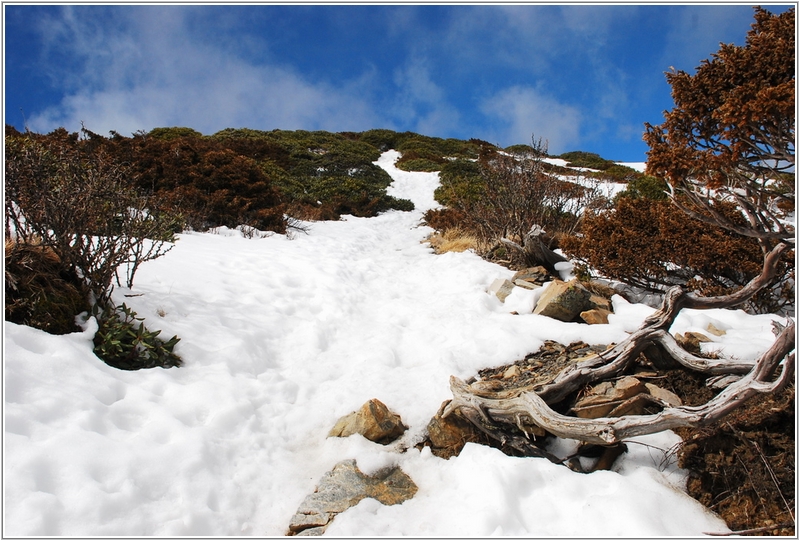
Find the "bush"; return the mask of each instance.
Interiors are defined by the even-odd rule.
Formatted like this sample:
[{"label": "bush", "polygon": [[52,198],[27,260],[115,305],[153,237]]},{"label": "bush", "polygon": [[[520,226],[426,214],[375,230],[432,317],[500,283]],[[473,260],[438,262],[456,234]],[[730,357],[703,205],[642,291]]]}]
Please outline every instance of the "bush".
[{"label": "bush", "polygon": [[117,160],[102,147],[93,144],[91,136],[83,140],[60,129],[46,137],[7,130],[6,149],[5,236],[21,245],[36,245],[52,252],[59,276],[80,277],[79,285],[84,293],[102,306],[110,299],[113,279],[119,281],[117,271],[126,264],[128,272],[127,286],[131,288],[136,270],[142,262],[159,257],[171,249],[176,227],[176,217],[156,210],[151,200],[135,188],[135,176],[128,165]]},{"label": "bush", "polygon": [[142,318],[136,317],[136,313],[124,304],[103,314],[99,319],[99,328],[94,338],[94,353],[109,365],[122,370],[134,370],[161,367],[165,368],[181,366],[183,360],[172,351],[180,340],[176,335],[165,342],[158,337],[161,331],[150,331],[145,328]]},{"label": "bush", "polygon": [[63,269],[59,258],[52,248],[43,246],[34,239],[29,242],[22,243],[6,238],[5,248],[5,320],[40,329],[52,334],[66,334],[80,330],[75,322],[76,315],[91,308],[82,283],[75,274],[70,274]]},{"label": "bush", "polygon": [[[715,228],[689,217],[668,200],[621,197],[612,211],[586,214],[580,235],[562,239],[561,247],[570,256],[579,260],[608,278],[622,281],[649,291],[660,292],[673,285],[681,285],[706,296],[727,294],[740,288],[761,272],[764,255],[755,239],[742,237],[719,228]],[[793,269],[791,263],[794,254],[788,254],[779,266],[778,274],[769,287],[750,300],[747,307],[751,312],[774,313],[792,302],[794,293],[782,286],[792,281]],[[718,205],[717,210],[733,221],[745,220],[732,205]]]},{"label": "bush", "polygon": [[[478,161],[456,160],[446,164],[441,173],[441,186],[435,192],[436,200],[457,212],[462,221],[457,225],[478,237],[481,247],[493,247],[504,237],[520,243],[534,224],[544,228],[550,236],[548,241],[552,247],[558,237],[571,231],[577,226],[581,211],[598,196],[595,190],[570,182],[561,180],[550,173],[542,157],[547,155],[543,144],[538,142],[528,157],[519,158],[497,152],[495,147],[485,145]],[[431,214],[428,222],[443,221],[443,216]]]},{"label": "bush", "polygon": [[561,154],[557,157],[567,161],[569,167],[581,167],[594,169],[604,171],[616,165],[613,161],[607,160],[595,153],[580,151],[572,151]]}]

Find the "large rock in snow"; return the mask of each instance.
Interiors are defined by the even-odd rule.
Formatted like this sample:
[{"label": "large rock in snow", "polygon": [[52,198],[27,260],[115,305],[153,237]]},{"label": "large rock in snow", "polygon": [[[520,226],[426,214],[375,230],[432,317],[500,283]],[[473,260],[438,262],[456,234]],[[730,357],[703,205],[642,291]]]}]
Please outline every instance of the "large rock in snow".
[{"label": "large rock in snow", "polygon": [[380,401],[376,399],[372,399],[367,402],[357,411],[351,413],[339,419],[328,435],[330,437],[347,437],[354,434],[360,434],[371,441],[382,444],[390,443],[402,435],[408,427],[403,424],[401,418],[396,414],[392,412]]},{"label": "large rock in snow", "polygon": [[533,313],[546,316],[566,322],[574,320],[580,313],[588,308],[588,303],[591,293],[579,283],[576,278],[567,283],[560,280],[554,280],[542,294],[537,303]]},{"label": "large rock in snow", "polygon": [[355,505],[363,499],[370,497],[385,505],[393,505],[398,504],[414,496],[418,489],[413,480],[398,467],[384,469],[371,476],[367,476],[359,470],[355,460],[350,459],[340,462],[329,472],[324,475],[314,493],[306,497],[291,520],[287,535],[322,535],[336,515]]}]

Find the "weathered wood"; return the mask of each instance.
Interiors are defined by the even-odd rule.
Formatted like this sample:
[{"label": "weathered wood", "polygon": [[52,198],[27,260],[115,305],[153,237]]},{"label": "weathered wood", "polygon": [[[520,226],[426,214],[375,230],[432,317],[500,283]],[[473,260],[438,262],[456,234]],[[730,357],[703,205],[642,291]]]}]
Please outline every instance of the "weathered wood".
[{"label": "weathered wood", "polygon": [[[730,385],[705,405],[692,407],[688,406],[666,407],[659,413],[650,415],[631,415],[593,419],[584,419],[563,415],[553,411],[545,400],[537,393],[529,391],[512,398],[491,398],[474,396],[466,383],[452,376],[450,382],[454,398],[445,410],[445,415],[456,410],[472,409],[480,415],[482,422],[490,425],[497,422],[518,425],[526,423],[536,425],[559,437],[604,445],[614,444],[631,437],[654,433],[679,427],[700,426],[719,420],[751,397],[759,393],[771,393],[780,390],[793,379],[794,371],[794,337],[795,326],[792,321],[783,331],[772,347],[759,358],[748,374]],[[778,378],[773,381],[772,377],[783,360],[784,364]]]},{"label": "weathered wood", "polygon": [[508,239],[502,238],[499,240],[505,245],[513,248],[522,254],[527,266],[544,266],[552,275],[558,275],[555,265],[561,262],[567,262],[566,258],[556,253],[545,245],[540,238],[546,232],[538,225],[534,225],[524,238],[522,246]]}]

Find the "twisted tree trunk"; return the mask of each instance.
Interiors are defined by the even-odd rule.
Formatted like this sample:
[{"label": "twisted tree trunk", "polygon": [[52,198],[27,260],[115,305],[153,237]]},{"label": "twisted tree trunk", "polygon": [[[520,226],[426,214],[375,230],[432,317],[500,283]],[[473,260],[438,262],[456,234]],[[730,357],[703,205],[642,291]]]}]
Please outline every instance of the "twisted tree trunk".
[{"label": "twisted tree trunk", "polygon": [[[792,381],[794,373],[795,323],[791,322],[784,328],[771,348],[755,361],[743,361],[700,358],[682,350],[668,331],[682,308],[729,308],[744,302],[768,283],[774,276],[778,260],[789,244],[781,243],[765,256],[762,273],[736,293],[725,296],[703,298],[688,293],[678,286],[667,291],[660,309],[646,319],[640,328],[619,344],[601,353],[563,369],[552,381],[526,388],[497,392],[474,388],[455,377],[451,377],[452,399],[445,409],[445,416],[457,410],[482,430],[498,439],[507,438],[501,426],[512,425],[527,434],[529,425],[536,425],[557,436],[596,444],[611,445],[627,438],[684,426],[701,426],[718,420],[756,394],[777,392]],[[687,369],[711,375],[736,375],[724,390],[702,407],[672,407],[662,403],[663,411],[653,415],[629,415],[613,418],[581,419],[556,413],[551,407],[586,385],[618,376],[626,370],[644,349],[657,343],[678,363]],[[775,378],[782,361],[783,367]]]}]

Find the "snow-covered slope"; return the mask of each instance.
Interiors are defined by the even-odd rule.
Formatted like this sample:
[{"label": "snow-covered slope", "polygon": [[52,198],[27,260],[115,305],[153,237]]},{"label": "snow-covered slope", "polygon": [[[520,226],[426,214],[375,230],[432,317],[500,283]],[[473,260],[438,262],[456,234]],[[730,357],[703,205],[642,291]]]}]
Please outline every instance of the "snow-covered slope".
[{"label": "snow-covered slope", "polygon": [[[442,402],[450,397],[448,376],[470,377],[479,368],[510,362],[538,348],[545,339],[607,343],[621,340],[653,310],[617,299],[610,325],[591,326],[560,322],[522,312],[534,299],[518,290],[504,304],[484,292],[493,279],[513,274],[470,253],[435,255],[422,241],[431,229],[419,226],[423,210],[433,206],[437,174],[401,172],[392,165],[398,154],[388,151],[379,162],[395,179],[391,194],[414,200],[417,211],[310,224],[310,233],[247,240],[234,231],[182,234],[172,252],[141,267],[134,290],[116,290],[115,301],[128,303],[154,329],[183,338],[176,349],[186,363],[179,369],[124,372],[108,367],[92,354],[93,329],[61,337],[6,322],[4,326],[4,535],[9,536],[283,536],[293,513],[325,472],[342,459],[355,458],[364,472],[398,463],[420,488],[414,499],[390,508],[368,499],[335,518],[328,535],[488,536],[620,536],[690,535],[725,530],[724,524],[680,491],[684,478],[671,459],[676,437],[669,433],[638,440],[614,471],[582,475],[538,458],[510,458],[491,448],[469,444],[459,457],[443,460],[413,448]],[[742,357],[756,355],[772,344],[771,317],[732,311],[688,312],[680,317],[674,330],[702,330],[709,322],[729,332],[712,346]],[[326,439],[337,418],[356,409],[372,397],[383,401],[411,427],[399,445],[384,447],[358,437]]]}]

